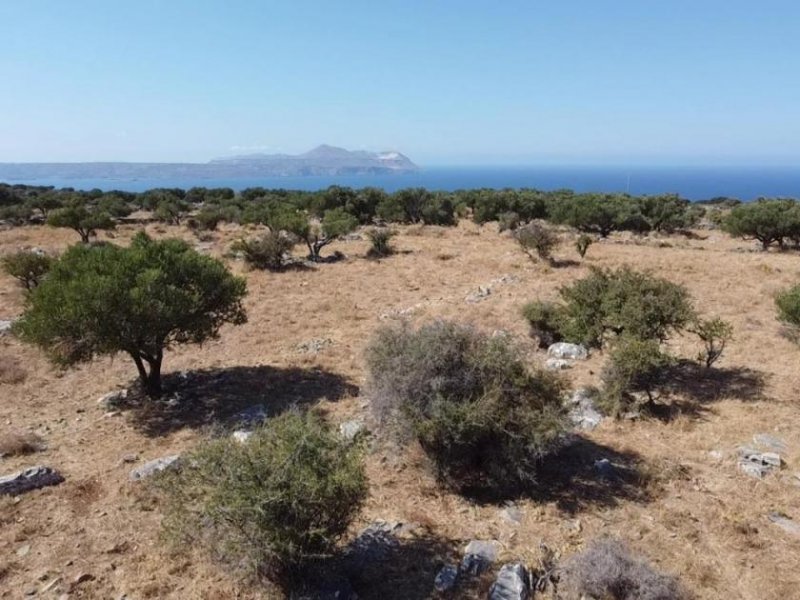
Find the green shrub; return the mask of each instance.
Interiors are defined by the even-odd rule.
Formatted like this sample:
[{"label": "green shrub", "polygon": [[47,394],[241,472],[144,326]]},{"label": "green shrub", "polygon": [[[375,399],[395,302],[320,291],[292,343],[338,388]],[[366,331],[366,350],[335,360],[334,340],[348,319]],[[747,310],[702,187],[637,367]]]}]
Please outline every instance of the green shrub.
[{"label": "green shrub", "polygon": [[290,588],[311,564],[332,552],[365,501],[368,489],[361,445],[346,441],[316,416],[287,413],[267,421],[243,444],[229,437],[206,442],[183,459],[181,470],[160,476],[154,484],[164,492],[166,503],[164,523],[167,538],[180,545],[202,547],[229,566],[242,567]]},{"label": "green shrub", "polygon": [[7,255],[2,258],[2,266],[4,271],[9,275],[17,279],[22,287],[29,291],[36,287],[46,275],[52,265],[53,259],[45,254],[39,252],[25,251],[21,251]]},{"label": "green shrub", "polygon": [[559,237],[549,229],[537,223],[530,223],[520,227],[513,233],[516,240],[525,253],[532,259],[534,259],[534,254],[541,260],[550,260],[552,256],[552,252],[559,242]]},{"label": "green shrub", "polygon": [[277,271],[283,269],[286,254],[291,251],[295,244],[295,240],[291,237],[280,232],[268,231],[260,237],[246,240],[238,240],[232,244],[231,251],[241,253],[246,263],[253,268]]},{"label": "green shrub", "polygon": [[504,212],[498,215],[498,228],[500,233],[507,231],[515,231],[520,226],[521,222],[519,214],[510,210],[509,212]]},{"label": "green shrub", "polygon": [[704,346],[703,352],[699,354],[697,360],[709,368],[720,358],[727,344],[731,340],[733,333],[733,327],[727,322],[718,317],[710,319],[698,319],[692,326],[690,331],[699,337]]},{"label": "green shrub", "polygon": [[396,234],[393,230],[383,227],[375,227],[367,231],[366,234],[371,243],[371,247],[368,252],[368,256],[377,258],[384,257],[391,255],[394,251],[390,243],[391,238]]},{"label": "green shrub", "polygon": [[445,193],[438,193],[431,196],[424,204],[421,214],[423,223],[427,225],[454,226],[457,222],[454,205],[451,199]]},{"label": "green shrub", "polygon": [[219,223],[223,221],[223,215],[217,207],[204,207],[197,212],[189,221],[188,224],[190,228],[202,231],[215,231],[217,228]]},{"label": "green shrub", "polygon": [[694,312],[688,293],[684,287],[654,276],[624,267],[616,270],[592,268],[590,275],[559,291],[562,303],[559,307],[559,319],[552,324],[558,328],[555,333],[566,341],[585,344],[590,347],[600,348],[610,336],[628,335],[639,339],[665,341],[671,333],[682,330],[694,317]]},{"label": "green shrub", "polygon": [[575,247],[582,260],[584,258],[589,248],[594,241],[594,240],[590,235],[586,234],[580,234],[575,242]]},{"label": "green shrub", "polygon": [[161,394],[161,370],[164,350],[176,344],[197,343],[216,337],[221,326],[228,322],[240,325],[246,318],[241,302],[246,292],[245,280],[232,275],[219,261],[198,253],[185,242],[175,239],[154,241],[142,232],[134,237],[130,246],[125,248],[109,244],[72,246],[52,266],[46,278],[27,295],[25,311],[14,327],[22,339],[42,347],[55,362],[66,365],[89,361],[96,356],[126,352],[136,364],[142,386],[151,397]]},{"label": "green shrub", "polygon": [[408,325],[380,329],[367,348],[366,359],[370,379],[369,386],[373,408],[383,422],[394,422],[415,437],[435,465],[437,473],[443,481],[459,489],[484,489],[502,491],[528,485],[534,480],[539,460],[556,446],[565,427],[559,380],[547,373],[529,371],[517,349],[504,337],[489,337],[467,326],[438,320],[413,331]]},{"label": "green shrub", "polygon": [[[644,406],[651,408],[655,400],[653,394],[659,384],[663,382],[666,370],[673,362],[671,358],[661,350],[659,342],[654,339],[639,339],[631,337],[624,337],[616,340],[602,374],[603,386],[597,404],[606,414],[617,416]],[[642,394],[646,399],[642,399]]]},{"label": "green shrub", "polygon": [[525,305],[522,312],[523,316],[528,322],[530,326],[532,336],[537,338],[539,343],[540,348],[547,348],[554,343],[562,341],[561,331],[563,328],[563,308],[555,303],[538,301],[534,301]]}]

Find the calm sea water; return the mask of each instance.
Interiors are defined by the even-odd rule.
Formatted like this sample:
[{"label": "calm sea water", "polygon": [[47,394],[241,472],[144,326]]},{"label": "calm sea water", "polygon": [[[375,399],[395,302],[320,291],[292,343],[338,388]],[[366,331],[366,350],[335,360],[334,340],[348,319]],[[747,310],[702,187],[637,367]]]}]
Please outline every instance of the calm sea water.
[{"label": "calm sea water", "polygon": [[665,168],[585,167],[463,168],[426,168],[415,174],[306,177],[278,177],[227,179],[90,180],[84,179],[45,179],[9,182],[86,189],[141,191],[156,187],[230,187],[237,190],[253,187],[317,190],[333,184],[354,187],[375,186],[390,191],[413,186],[449,191],[468,188],[515,188],[528,187],[546,190],[568,188],[581,192],[627,192],[634,194],[678,193],[689,199],[698,200],[721,196],[750,200],[760,197],[800,197],[800,168],[710,167]]}]

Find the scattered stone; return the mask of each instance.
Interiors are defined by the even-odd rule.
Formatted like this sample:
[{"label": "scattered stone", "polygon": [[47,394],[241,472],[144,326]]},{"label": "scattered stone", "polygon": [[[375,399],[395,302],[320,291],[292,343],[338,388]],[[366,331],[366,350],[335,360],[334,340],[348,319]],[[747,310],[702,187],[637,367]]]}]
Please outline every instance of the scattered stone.
[{"label": "scattered stone", "polygon": [[724,457],[724,453],[718,450],[712,450],[708,452],[708,456],[712,459],[716,461],[721,461]]},{"label": "scattered stone", "polygon": [[447,564],[442,567],[437,574],[434,581],[434,587],[439,592],[447,592],[455,588],[458,581],[458,575],[459,573],[457,565]]},{"label": "scattered stone", "polygon": [[774,470],[779,470],[782,465],[782,460],[780,455],[774,452],[762,452],[749,446],[742,446],[737,449],[737,453],[739,457],[738,464],[739,470],[748,475],[755,478],[761,479]]},{"label": "scattered stone", "polygon": [[121,459],[121,463],[126,464],[130,464],[138,461],[139,457],[139,455],[135,453],[125,454]]},{"label": "scattered stone", "polygon": [[299,352],[312,354],[316,354],[334,343],[330,338],[322,338],[320,339],[312,339],[298,344],[296,348]]},{"label": "scattered stone", "polygon": [[499,572],[496,580],[490,588],[489,597],[490,600],[527,600],[530,596],[530,578],[526,568],[521,563],[504,564]]},{"label": "scattered stone", "polygon": [[249,430],[236,430],[232,433],[232,437],[239,443],[244,443],[248,441],[251,436],[253,435],[253,431]]},{"label": "scattered stone", "polygon": [[350,545],[347,551],[348,558],[354,569],[362,569],[368,565],[388,559],[393,549],[399,546],[399,541],[396,534],[402,528],[403,524],[399,522],[376,521],[364,529]]},{"label": "scattered stone", "polygon": [[64,477],[52,468],[44,466],[35,466],[12,474],[0,477],[0,496],[5,495],[16,495],[33,490],[48,486],[58,485],[64,481]]},{"label": "scattered stone", "polygon": [[14,322],[13,320],[0,320],[0,336],[10,333],[12,327]]},{"label": "scattered stone", "polygon": [[558,342],[548,347],[548,355],[555,358],[575,360],[586,360],[588,357],[588,350],[582,345],[563,342]]},{"label": "scattered stone", "polygon": [[491,295],[491,288],[488,286],[479,286],[477,291],[469,294],[464,300],[468,303],[475,303],[483,301]]},{"label": "scattered stone", "polygon": [[787,446],[783,440],[769,434],[761,433],[763,434],[757,434],[753,436],[753,440],[754,444],[767,448],[772,451],[778,453],[786,452]]},{"label": "scattered stone", "polygon": [[605,458],[594,461],[594,468],[598,475],[603,479],[612,479],[616,478],[617,473],[616,468],[610,460],[606,458]]},{"label": "scattered stone", "polygon": [[500,512],[500,516],[505,520],[515,525],[519,525],[522,521],[524,515],[523,511],[519,507],[512,503],[508,503]]},{"label": "scattered stone", "polygon": [[241,411],[234,416],[232,420],[243,425],[253,426],[259,424],[268,418],[269,414],[265,405],[253,405]]},{"label": "scattered stone", "polygon": [[768,514],[768,519],[786,532],[793,535],[800,537],[800,524],[777,512],[772,512]]},{"label": "scattered stone", "polygon": [[363,422],[359,420],[351,420],[341,423],[339,426],[340,435],[347,440],[353,440],[360,433],[365,430],[365,426]]},{"label": "scattered stone", "polygon": [[17,549],[16,554],[19,557],[24,557],[28,555],[30,553],[31,547],[29,544],[26,544]]},{"label": "scattered stone", "polygon": [[119,409],[125,406],[128,394],[127,388],[122,390],[112,391],[100,397],[97,402],[103,408],[108,411]]},{"label": "scattered stone", "polygon": [[545,363],[545,369],[553,371],[564,370],[571,368],[573,365],[569,360],[556,358],[549,358]]},{"label": "scattered stone", "polygon": [[512,284],[519,282],[519,277],[512,274],[505,274],[493,280],[492,280],[491,284],[495,285],[495,284],[499,285]]},{"label": "scattered stone", "polygon": [[497,558],[499,551],[499,545],[497,541],[489,541],[473,540],[466,546],[464,555],[461,565],[461,572],[466,574],[475,575],[479,575],[487,569]]},{"label": "scattered stone", "polygon": [[596,428],[602,421],[604,417],[597,408],[593,398],[593,391],[587,388],[579,388],[572,396],[568,402],[572,407],[569,413],[569,417],[574,425],[579,429],[590,431]]},{"label": "scattered stone", "polygon": [[157,473],[170,468],[178,468],[180,457],[179,453],[155,459],[148,462],[134,469],[130,473],[130,479],[136,481],[147,478]]}]

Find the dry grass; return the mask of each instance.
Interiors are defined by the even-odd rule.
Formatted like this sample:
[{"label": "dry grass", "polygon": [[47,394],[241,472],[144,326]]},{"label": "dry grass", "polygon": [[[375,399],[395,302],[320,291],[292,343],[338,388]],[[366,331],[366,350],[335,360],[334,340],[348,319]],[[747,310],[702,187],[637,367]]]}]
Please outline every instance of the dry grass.
[{"label": "dry grass", "polygon": [[43,450],[45,446],[44,440],[39,436],[32,432],[0,432],[0,457],[11,457],[31,454]]},{"label": "dry grass", "polygon": [[[392,577],[393,585],[359,594],[365,598],[425,598],[431,593],[425,582],[446,548],[456,554],[470,538],[497,539],[503,544],[503,558],[537,562],[541,540],[567,557],[600,534],[619,536],[635,551],[651,558],[658,570],[677,574],[700,599],[787,600],[800,590],[800,542],[769,522],[765,515],[776,509],[800,522],[800,491],[789,476],[800,469],[799,349],[780,335],[772,298],[777,291],[800,280],[800,259],[796,253],[750,252],[753,246],[716,232],[699,232],[696,239],[678,236],[638,239],[625,233],[593,245],[582,264],[552,268],[531,264],[509,236],[499,235],[493,224],[480,228],[467,222],[454,229],[430,227],[400,228],[395,243],[400,252],[384,262],[364,260],[369,241],[340,242],[331,247],[347,254],[347,260],[283,273],[245,272],[240,262],[229,263],[248,278],[248,325],[226,328],[218,341],[168,352],[165,363],[166,372],[245,373],[253,377],[234,389],[206,377],[208,392],[195,400],[203,408],[153,416],[132,412],[109,417],[96,404],[97,397],[132,380],[135,368],[121,356],[61,372],[48,364],[41,353],[5,336],[0,342],[1,352],[25,365],[27,379],[0,387],[0,425],[13,431],[46,431],[47,463],[65,473],[67,483],[24,495],[19,503],[0,501],[0,547],[7,549],[1,586],[12,599],[18,591],[45,587],[39,578],[45,571],[70,583],[81,572],[96,578],[75,588],[74,597],[275,598],[269,590],[245,586],[200,557],[172,557],[159,543],[160,510],[142,487],[129,481],[124,455],[137,454],[141,461],[182,451],[196,443],[221,415],[231,414],[226,400],[265,402],[276,411],[297,402],[316,403],[333,419],[345,419],[365,412],[356,389],[364,384],[363,349],[376,327],[401,315],[418,323],[438,316],[468,322],[488,331],[505,330],[527,345],[532,363],[546,359],[527,338],[527,326],[518,311],[529,299],[554,299],[558,287],[586,274],[589,266],[617,267],[629,264],[686,285],[703,314],[720,316],[734,325],[734,340],[718,363],[717,377],[699,382],[688,373],[675,386],[669,418],[634,422],[607,422],[586,437],[585,445],[569,461],[571,480],[552,479],[545,495],[517,500],[523,519],[515,525],[502,517],[500,505],[475,503],[441,489],[427,472],[424,454],[413,448],[403,455],[380,445],[367,462],[372,491],[359,525],[378,519],[420,522],[437,543],[413,555],[423,562]],[[786,469],[759,482],[736,471],[734,449],[764,431],[787,441]],[[28,226],[0,232],[0,254],[31,244],[56,253],[77,240],[73,232]],[[616,486],[598,487],[587,475],[596,456],[623,464],[627,477]],[[0,276],[0,320],[21,312],[23,296],[11,278]],[[572,385],[596,385],[604,357],[599,353],[565,374]],[[213,236],[211,253],[221,258],[243,230],[223,225]],[[676,353],[693,358],[700,348],[695,339],[682,337],[669,342]],[[297,353],[298,343],[325,338],[335,341],[317,353]],[[31,464],[30,457],[16,456],[1,461],[3,474]],[[492,293],[480,302],[465,303],[465,296],[488,284]],[[166,234],[197,243],[193,234],[184,228],[164,227]],[[577,259],[577,253],[566,242],[555,253],[555,260]],[[117,243],[126,243],[138,228],[124,225],[115,234]],[[15,553],[24,544],[32,547],[24,557]],[[723,452],[723,460],[708,455],[711,449]],[[415,589],[403,588],[402,581],[414,581]]]},{"label": "dry grass", "polygon": [[24,382],[27,377],[27,371],[21,366],[20,361],[13,357],[2,355],[4,356],[0,356],[0,384],[14,385]]}]

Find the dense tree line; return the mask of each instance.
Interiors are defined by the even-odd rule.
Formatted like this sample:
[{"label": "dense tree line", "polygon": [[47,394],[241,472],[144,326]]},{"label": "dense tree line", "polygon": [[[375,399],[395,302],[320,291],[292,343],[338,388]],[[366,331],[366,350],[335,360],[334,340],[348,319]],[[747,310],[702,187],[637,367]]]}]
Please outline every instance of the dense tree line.
[{"label": "dense tree line", "polygon": [[783,247],[787,242],[800,243],[800,205],[791,199],[763,199],[749,204],[722,197],[694,203],[675,194],[640,196],[621,194],[576,193],[571,190],[544,191],[533,189],[475,189],[444,192],[411,187],[390,193],[375,187],[356,189],[334,185],[318,192],[254,187],[237,192],[230,188],[156,188],[140,193],[116,191],[57,189],[51,187],[0,184],[0,219],[13,224],[42,223],[73,228],[85,242],[99,229],[113,228],[116,221],[138,210],[150,211],[155,220],[174,225],[186,224],[193,229],[214,230],[222,222],[266,225],[269,229],[290,231],[308,244],[310,253],[318,257],[318,251],[331,237],[325,230],[340,235],[358,226],[378,222],[450,226],[456,224],[459,218],[470,218],[479,224],[497,221],[501,229],[514,229],[537,218],[572,227],[584,233],[605,237],[615,231],[671,233],[693,227],[705,216],[734,236],[758,240],[766,248],[773,244]]}]

